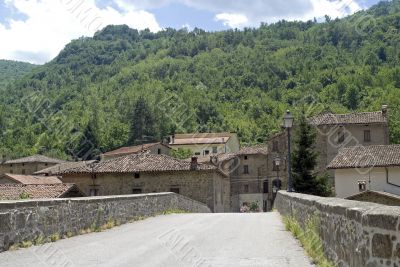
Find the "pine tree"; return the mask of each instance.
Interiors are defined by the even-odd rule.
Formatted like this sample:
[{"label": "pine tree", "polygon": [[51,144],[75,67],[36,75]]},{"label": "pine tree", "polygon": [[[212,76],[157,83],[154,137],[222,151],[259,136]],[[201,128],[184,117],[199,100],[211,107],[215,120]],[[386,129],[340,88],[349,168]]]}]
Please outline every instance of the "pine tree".
[{"label": "pine tree", "polygon": [[130,145],[134,145],[144,143],[144,140],[148,140],[150,141],[153,139],[155,128],[154,116],[148,105],[146,101],[143,97],[139,97],[134,106],[131,125],[130,130],[130,135],[128,143]]},{"label": "pine tree", "polygon": [[317,163],[317,155],[314,149],[314,145],[316,137],[316,133],[315,130],[307,121],[304,111],[303,111],[299,120],[298,129],[294,140],[295,146],[292,156],[293,162],[292,160],[293,183],[295,191],[301,193],[324,196],[329,195],[329,188],[326,177],[324,176],[320,178],[313,174],[315,168]]}]

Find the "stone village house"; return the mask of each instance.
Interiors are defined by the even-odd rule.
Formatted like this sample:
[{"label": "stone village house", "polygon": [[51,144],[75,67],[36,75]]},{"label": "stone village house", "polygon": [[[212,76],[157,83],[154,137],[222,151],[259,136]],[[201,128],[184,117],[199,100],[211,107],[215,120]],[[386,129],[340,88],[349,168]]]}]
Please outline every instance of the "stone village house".
[{"label": "stone village house", "polygon": [[[385,104],[380,111],[372,112],[341,114],[326,113],[317,115],[309,119],[309,123],[315,127],[317,133],[315,147],[318,156],[317,161],[316,173],[328,172],[332,179],[332,183],[334,183],[334,174],[332,170],[327,169],[327,165],[332,161],[342,148],[359,145],[365,146],[380,145],[385,145],[389,144],[388,108]],[[274,159],[278,157],[283,161],[281,169],[282,188],[287,188],[287,172],[286,168],[287,154],[288,149],[287,144],[287,132],[283,131],[268,140],[268,176],[273,174]],[[292,143],[294,140],[296,128],[295,124],[293,129],[291,129]]]},{"label": "stone village house", "polygon": [[352,196],[365,191],[377,191],[400,195],[400,145],[376,145],[372,146],[359,146],[344,148],[339,153],[328,166],[328,169],[334,170],[335,174],[335,189],[337,197],[344,198]]},{"label": "stone village house", "polygon": [[29,175],[46,168],[53,166],[57,164],[64,163],[65,161],[59,159],[51,158],[41,155],[34,155],[32,156],[26,157],[18,159],[11,160],[7,160],[0,164],[0,174],[8,173],[13,174],[25,174]]},{"label": "stone village house", "polygon": [[71,183],[76,184],[81,191],[88,195],[93,196],[99,195],[103,196],[112,195],[134,194],[162,192],[173,192],[181,194],[190,198],[206,204],[214,212],[230,212],[230,196],[229,177],[216,167],[205,164],[200,164],[195,157],[191,162],[181,161],[165,155],[144,154],[133,154],[83,166],[62,171],[57,174],[62,175],[61,180],[65,183]]}]

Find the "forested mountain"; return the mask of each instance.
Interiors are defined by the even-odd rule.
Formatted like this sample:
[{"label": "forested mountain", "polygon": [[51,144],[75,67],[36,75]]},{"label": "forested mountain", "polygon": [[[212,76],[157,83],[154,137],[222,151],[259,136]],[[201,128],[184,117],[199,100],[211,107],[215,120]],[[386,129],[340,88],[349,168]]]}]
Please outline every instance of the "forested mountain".
[{"label": "forested mountain", "polygon": [[0,60],[0,87],[4,87],[10,82],[16,80],[20,78],[31,71],[35,66],[35,65],[23,62],[14,61],[8,60]]},{"label": "forested mountain", "polygon": [[64,157],[72,155],[79,157],[87,157],[83,151],[93,148],[103,151],[126,145],[152,139],[158,139],[175,132],[212,131],[237,131],[243,143],[257,143],[279,130],[280,121],[285,109],[290,108],[296,113],[301,102],[305,102],[313,113],[327,111],[342,112],[379,110],[383,103],[390,105],[392,142],[400,142],[400,1],[381,3],[366,11],[359,12],[342,20],[326,17],[326,23],[282,21],[271,25],[262,24],[258,29],[231,30],[211,33],[198,29],[192,31],[168,29],[155,33],[131,29],[126,26],[108,26],[90,38],[83,38],[73,41],[51,62],[34,69],[32,73],[0,92],[0,113],[1,153],[17,156],[35,153],[42,153]]}]

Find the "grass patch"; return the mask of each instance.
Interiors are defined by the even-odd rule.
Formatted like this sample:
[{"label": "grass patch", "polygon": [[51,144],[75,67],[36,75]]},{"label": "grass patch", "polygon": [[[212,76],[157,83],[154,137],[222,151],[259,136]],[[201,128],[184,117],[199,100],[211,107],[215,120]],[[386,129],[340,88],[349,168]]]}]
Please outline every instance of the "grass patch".
[{"label": "grass patch", "polygon": [[283,218],[285,225],[286,230],[290,231],[296,239],[298,239],[307,253],[313,260],[315,264],[321,267],[334,267],[334,264],[327,260],[325,256],[323,247],[321,239],[318,233],[318,229],[320,224],[318,217],[314,216],[307,219],[304,230],[294,217],[285,217]]},{"label": "grass patch", "polygon": [[171,209],[164,211],[156,215],[162,215],[177,214],[181,214],[188,213],[187,211],[178,209]]}]

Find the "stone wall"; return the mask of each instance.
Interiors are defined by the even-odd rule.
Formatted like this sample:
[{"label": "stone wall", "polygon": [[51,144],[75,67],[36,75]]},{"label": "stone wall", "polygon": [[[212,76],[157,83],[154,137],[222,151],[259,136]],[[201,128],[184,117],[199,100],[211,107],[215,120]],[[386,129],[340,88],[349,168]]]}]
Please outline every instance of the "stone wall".
[{"label": "stone wall", "polygon": [[170,193],[159,193],[157,194],[149,194],[85,198],[65,199],[36,200],[14,201],[0,201],[0,252],[8,249],[11,245],[19,243],[23,241],[33,241],[40,237],[48,238],[54,235],[63,236],[78,235],[82,230],[91,228],[95,229],[103,225],[112,220],[119,224],[126,223],[140,216],[150,216],[168,210],[184,210],[189,212],[204,213],[210,212],[210,210],[206,205],[178,194]]},{"label": "stone wall", "polygon": [[284,216],[292,216],[303,225],[310,216],[317,216],[320,221],[320,235],[327,258],[332,261],[338,266],[365,266],[369,267],[382,266],[400,266],[400,227],[399,223],[400,207],[394,207],[381,205],[373,203],[362,202],[333,198],[324,198],[308,195],[280,191],[277,196],[275,203],[275,208]]}]

